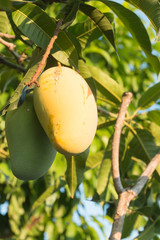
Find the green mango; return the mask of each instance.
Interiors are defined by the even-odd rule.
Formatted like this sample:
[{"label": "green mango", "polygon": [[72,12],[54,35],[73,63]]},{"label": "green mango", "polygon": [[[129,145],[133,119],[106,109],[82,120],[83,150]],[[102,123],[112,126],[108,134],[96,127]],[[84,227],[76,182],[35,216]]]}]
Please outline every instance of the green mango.
[{"label": "green mango", "polygon": [[18,178],[22,180],[33,180],[38,178],[44,175],[50,167],[54,160],[56,155],[56,151],[52,145],[46,134],[41,126],[34,110],[33,103],[33,94],[28,94],[24,102],[18,109],[8,112],[6,116],[5,127],[7,140],[10,154],[11,162],[11,168],[14,175]]}]

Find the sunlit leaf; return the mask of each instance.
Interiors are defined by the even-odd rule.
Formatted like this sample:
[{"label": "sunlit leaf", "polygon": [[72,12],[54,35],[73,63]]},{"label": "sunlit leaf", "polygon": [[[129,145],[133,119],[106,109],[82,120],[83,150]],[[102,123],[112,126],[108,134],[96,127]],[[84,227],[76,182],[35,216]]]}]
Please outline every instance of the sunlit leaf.
[{"label": "sunlit leaf", "polygon": [[[28,3],[26,4],[15,5],[13,8],[14,10],[12,14],[13,20],[16,25],[22,32],[24,34],[30,39],[37,45],[45,50],[48,45],[56,27],[56,23],[39,7],[33,4]],[[64,64],[73,66],[77,68],[78,60],[77,52],[75,47],[71,41],[65,33],[65,32],[61,31],[60,32],[57,39],[51,52],[56,59]]]},{"label": "sunlit leaf", "polygon": [[111,26],[110,22],[104,14],[97,9],[89,5],[85,4],[80,4],[80,10],[93,20],[96,25],[101,31],[109,41],[116,51],[117,53],[117,50],[115,44],[114,36],[112,28],[112,24]]},{"label": "sunlit leaf", "polygon": [[157,74],[159,74],[160,70],[160,62],[158,58],[152,54],[152,48],[150,40],[147,32],[140,18],[132,11],[126,8],[122,5],[112,1],[102,0],[100,1],[104,3],[113,10],[123,23],[128,29],[132,35],[138,42],[142,49],[145,53],[149,61],[153,67]]},{"label": "sunlit leaf", "polygon": [[97,67],[89,66],[89,69],[91,73],[93,78],[95,79],[97,88],[111,103],[115,105],[119,105],[121,101],[121,97],[123,93],[123,89],[118,83],[105,73]]},{"label": "sunlit leaf", "polygon": [[88,67],[82,59],[81,58],[78,62],[78,66],[79,72],[86,81],[90,87],[96,99],[96,87],[94,79],[93,79]]},{"label": "sunlit leaf", "polygon": [[11,34],[11,28],[7,15],[5,11],[0,11],[0,32],[9,34],[10,32]]},{"label": "sunlit leaf", "polygon": [[150,20],[153,26],[157,33],[159,32],[160,26],[160,8],[159,1],[157,0],[142,0],[144,1],[138,0],[125,0],[135,6],[137,8],[138,8],[146,14],[146,15]]},{"label": "sunlit leaf", "polygon": [[147,108],[148,107],[155,103],[155,101],[159,99],[160,93],[160,83],[158,83],[156,84],[151,87],[146,91],[144,93],[141,97],[138,103],[138,107],[141,109]]},{"label": "sunlit leaf", "polygon": [[103,158],[100,169],[98,177],[97,188],[97,192],[99,195],[103,193],[109,183],[110,178],[111,174],[111,154],[106,151]]}]

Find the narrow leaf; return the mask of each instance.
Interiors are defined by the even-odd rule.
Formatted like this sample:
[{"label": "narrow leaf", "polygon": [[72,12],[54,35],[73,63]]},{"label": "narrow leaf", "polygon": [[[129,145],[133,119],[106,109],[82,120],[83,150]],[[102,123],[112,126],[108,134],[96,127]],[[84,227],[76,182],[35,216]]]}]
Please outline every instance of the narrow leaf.
[{"label": "narrow leaf", "polygon": [[70,25],[72,24],[76,17],[77,12],[79,9],[79,1],[77,0],[72,1],[70,4],[65,5],[64,8],[63,7],[56,18],[59,19],[63,19],[63,24],[61,28],[61,29],[65,29],[66,28]]},{"label": "narrow leaf", "polygon": [[159,74],[160,70],[160,62],[157,57],[152,54],[152,49],[150,40],[147,32],[142,22],[138,16],[132,11],[126,8],[122,5],[118,3],[111,1],[106,0],[102,0],[100,1],[106,4],[106,5],[112,9],[124,24],[128,29],[132,35],[138,42],[142,49],[145,53],[149,61],[153,67],[156,73]]},{"label": "narrow leaf", "polygon": [[96,99],[96,87],[94,79],[93,79],[88,67],[82,59],[81,58],[78,62],[78,66],[79,72],[86,81],[90,87]]},{"label": "narrow leaf", "polygon": [[86,163],[86,170],[92,169],[100,165],[102,161],[104,155],[104,151],[99,151],[101,152],[96,152],[95,154],[91,155],[88,156]]},{"label": "narrow leaf", "polygon": [[85,166],[89,151],[89,149],[87,149],[87,150],[80,154],[75,156],[65,156],[66,160],[67,160],[67,164],[66,179],[71,195],[72,199],[74,196],[74,194],[79,184],[82,182],[83,178],[83,174],[85,170]]},{"label": "narrow leaf", "polygon": [[57,184],[53,186],[48,187],[38,198],[33,204],[31,209],[31,213],[33,211],[43,203],[45,202],[45,200],[55,192],[57,191],[66,184],[66,182],[61,180],[56,182],[58,183]]},{"label": "narrow leaf", "polygon": [[107,150],[104,155],[100,169],[98,177],[97,188],[97,192],[99,195],[103,193],[107,187],[107,184],[109,184],[109,180],[111,175],[110,176],[111,170],[111,157],[109,152],[108,154],[108,150]]},{"label": "narrow leaf", "polygon": [[5,11],[0,11],[0,32],[1,32],[5,33],[10,34],[11,30],[11,28],[7,15]]},{"label": "narrow leaf", "polygon": [[[21,31],[24,35],[25,35],[37,45],[44,49],[47,47],[56,27],[56,23],[39,7],[33,4],[27,3],[28,4],[23,4],[16,6],[14,6],[14,10],[12,14],[13,20],[16,25]],[[59,61],[66,65],[71,65],[77,68],[78,63],[78,59],[77,52],[75,47],[67,35],[62,31],[60,31],[57,40],[56,40],[52,50],[53,57],[54,57]]]},{"label": "narrow leaf", "polygon": [[[149,131],[142,129],[144,130],[138,129],[134,129],[133,133],[134,135],[134,137],[130,143],[130,147],[132,151],[133,156],[134,156],[142,160],[146,163],[148,164],[156,154],[158,152],[158,148],[155,143],[155,141],[152,135]],[[156,174],[159,180],[160,170],[160,166],[159,166],[156,168],[158,175]]]},{"label": "narrow leaf", "polygon": [[142,0],[144,1],[138,0],[127,0],[127,2],[131,3],[133,5],[137,8],[138,8],[146,14],[146,15],[150,20],[156,32],[158,33],[160,28],[160,8],[159,1],[157,0]]},{"label": "narrow leaf", "polygon": [[122,87],[114,80],[101,70],[99,68],[91,66],[89,66],[89,69],[92,75],[92,76],[95,80],[97,88],[97,90],[99,90],[111,103],[112,104],[117,106],[118,105],[121,103],[121,97],[123,93],[124,92]]},{"label": "narrow leaf", "polygon": [[160,93],[160,83],[158,83],[156,84],[148,89],[148,90],[144,92],[144,93],[141,97],[138,103],[138,107],[141,109],[147,108],[148,107],[155,103],[155,101],[159,99]]},{"label": "narrow leaf", "polygon": [[117,50],[115,44],[114,36],[112,28],[112,24],[111,26],[110,22],[106,16],[101,12],[97,9],[92,6],[85,4],[80,4],[80,10],[85,14],[92,19],[97,26],[109,41],[114,48],[117,53]]},{"label": "narrow leaf", "polygon": [[150,226],[146,227],[142,233],[141,232],[137,239],[140,240],[145,240],[143,239],[148,240],[153,239],[153,238],[155,231],[155,225],[157,222],[158,220],[159,222],[159,216]]}]

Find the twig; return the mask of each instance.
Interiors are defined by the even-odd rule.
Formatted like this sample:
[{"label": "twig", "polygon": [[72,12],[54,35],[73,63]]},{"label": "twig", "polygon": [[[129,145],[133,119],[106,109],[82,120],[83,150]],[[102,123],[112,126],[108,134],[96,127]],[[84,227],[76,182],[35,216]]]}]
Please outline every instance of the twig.
[{"label": "twig", "polygon": [[10,51],[11,51],[17,46],[12,43],[6,41],[0,37],[0,43],[7,47]]},{"label": "twig", "polygon": [[115,126],[115,130],[113,138],[112,147],[112,170],[114,185],[116,190],[118,194],[122,193],[124,190],[124,189],[121,182],[119,168],[119,151],[120,139],[121,131],[123,123],[127,109],[131,101],[132,95],[133,94],[129,92],[125,92],[122,97],[122,101],[116,124]]},{"label": "twig", "polygon": [[9,39],[14,39],[16,37],[14,35],[10,35],[5,33],[0,32],[0,37],[3,37]]},{"label": "twig", "polygon": [[142,174],[137,181],[137,183],[130,189],[133,191],[138,195],[142,190],[148,180],[152,174],[155,170],[158,165],[159,163],[160,165],[160,150],[150,162]]},{"label": "twig", "polygon": [[0,63],[10,67],[18,70],[22,72],[26,72],[26,69],[19,65],[11,62],[7,60],[1,56],[0,57]]},{"label": "twig", "polygon": [[64,20],[60,19],[57,24],[57,26],[54,32],[54,34],[49,43],[46,50],[45,54],[44,54],[42,59],[39,65],[37,70],[32,78],[30,82],[24,84],[27,85],[30,87],[33,87],[31,86],[35,83],[39,88],[39,84],[37,80],[37,79],[42,70],[43,66],[44,66],[47,59],[49,55],[54,43],[57,38],[58,34],[60,30],[61,24],[62,26],[62,21]]}]

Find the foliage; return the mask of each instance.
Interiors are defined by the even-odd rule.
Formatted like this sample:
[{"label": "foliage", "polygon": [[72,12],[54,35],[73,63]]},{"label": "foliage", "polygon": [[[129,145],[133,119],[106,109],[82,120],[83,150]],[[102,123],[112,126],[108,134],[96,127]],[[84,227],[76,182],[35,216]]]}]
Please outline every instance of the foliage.
[{"label": "foliage", "polygon": [[[42,239],[46,236],[50,239],[100,239],[99,234],[89,223],[81,212],[81,208],[85,208],[85,200],[81,197],[85,193],[85,199],[96,202],[104,208],[104,219],[112,220],[116,204],[117,194],[114,188],[111,172],[111,146],[115,122],[120,105],[122,93],[130,90],[133,94],[133,100],[128,110],[121,137],[120,152],[120,166],[122,182],[125,187],[133,185],[153,156],[157,153],[160,144],[159,99],[160,86],[157,77],[160,71],[159,53],[160,49],[158,38],[160,23],[160,9],[158,0],[145,0],[141,1],[135,0],[128,0],[122,4],[108,0],[94,1],[71,0],[65,1],[38,1],[34,0],[28,1],[0,1],[0,32],[15,35],[14,39],[7,40],[17,46],[12,52],[5,46],[0,44],[1,57],[0,62],[0,106],[2,116],[0,118],[0,220],[0,239],[17,239],[21,240]],[[34,181],[21,181],[14,177],[11,171],[9,154],[5,134],[5,112],[18,108],[18,102],[24,87],[24,83],[29,81],[34,74],[55,29],[57,19],[62,16],[64,20],[63,25],[44,69],[57,65],[58,60],[61,64],[76,68],[87,81],[96,97],[98,109],[98,125],[96,135],[89,149],[80,155],[69,158],[58,153],[52,166],[44,176]],[[125,221],[123,232],[123,238],[130,236],[133,229],[137,231],[137,239],[158,239],[160,221],[159,217],[160,211],[159,192],[160,167],[159,166],[137,199],[132,203]],[[154,28],[147,26],[142,17],[138,17],[137,9],[143,11],[150,20]],[[103,225],[93,213],[92,220],[99,228],[100,233],[105,235]],[[8,210],[2,215],[1,206],[8,203]],[[76,213],[77,221],[73,220]],[[19,60],[24,56],[23,61]]]}]

